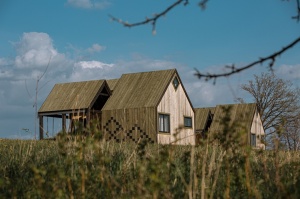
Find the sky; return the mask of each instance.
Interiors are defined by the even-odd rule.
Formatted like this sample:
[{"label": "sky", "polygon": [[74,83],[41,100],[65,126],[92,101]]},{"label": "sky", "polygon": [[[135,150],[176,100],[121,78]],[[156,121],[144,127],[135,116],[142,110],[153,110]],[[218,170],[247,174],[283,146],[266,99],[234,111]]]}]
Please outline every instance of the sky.
[{"label": "sky", "polygon": [[[168,14],[157,21],[156,34],[153,34],[151,25],[147,25],[130,28],[126,28],[110,19],[110,15],[132,23],[140,21],[162,11],[176,0],[164,0],[160,1],[148,0],[41,0],[1,0],[0,7],[0,138],[23,139],[34,138],[35,126],[35,101],[38,109],[56,83],[101,79],[119,78],[121,74],[175,68],[177,69],[194,107],[214,106],[218,104],[225,104],[236,103],[236,98],[241,97],[247,102],[253,102],[251,96],[240,89],[241,85],[247,83],[262,72],[269,72],[267,64],[257,66],[241,73],[225,78],[219,78],[214,86],[213,81],[198,80],[194,75],[196,69],[202,72],[218,73],[226,71],[223,66],[230,64],[241,66],[273,53],[299,37],[300,24],[290,18],[296,14],[296,1],[266,0],[255,0],[247,1],[233,0],[229,1],[219,0],[209,0],[205,11],[197,5],[199,1],[192,1],[186,6],[181,5],[175,8]],[[292,82],[294,86],[300,87],[300,43],[278,58],[274,66],[274,73],[279,77]],[[60,130],[52,128],[52,133]]]}]

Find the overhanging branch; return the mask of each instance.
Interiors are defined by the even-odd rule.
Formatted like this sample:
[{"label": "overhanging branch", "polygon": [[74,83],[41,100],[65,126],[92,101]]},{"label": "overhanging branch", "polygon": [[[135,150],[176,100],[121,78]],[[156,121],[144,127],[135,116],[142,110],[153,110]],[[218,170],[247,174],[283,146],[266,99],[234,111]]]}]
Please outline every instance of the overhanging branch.
[{"label": "overhanging branch", "polygon": [[297,20],[299,23],[300,19],[300,0],[296,0],[297,6],[297,15],[292,17],[292,18]]},{"label": "overhanging branch", "polygon": [[197,76],[200,80],[200,78],[204,78],[207,81],[213,79],[215,80],[220,77],[226,77],[236,73],[238,73],[245,70],[255,66],[259,64],[262,64],[266,62],[266,61],[270,61],[269,64],[270,69],[272,70],[272,68],[275,62],[277,57],[278,57],[286,51],[291,48],[295,45],[300,42],[300,37],[298,37],[298,38],[280,50],[268,56],[260,58],[257,60],[245,66],[236,68],[234,64],[230,66],[224,66],[227,68],[231,69],[231,71],[223,73],[215,74],[205,73],[201,73],[198,69],[194,69],[196,70],[195,76]]},{"label": "overhanging branch", "polygon": [[155,33],[155,29],[157,20],[163,16],[164,16],[174,8],[181,4],[183,4],[185,7],[189,2],[189,0],[178,0],[169,6],[163,11],[157,14],[154,14],[154,16],[149,18],[147,16],[145,20],[139,22],[133,23],[129,23],[122,20],[111,15],[108,16],[112,19],[112,20],[117,22],[125,26],[126,27],[130,27],[139,26],[152,23],[152,29],[153,33]]},{"label": "overhanging branch", "polygon": [[[226,77],[245,70],[250,68],[256,65],[265,63],[266,61],[270,61],[269,63],[269,67],[272,71],[272,68],[275,62],[277,57],[278,57],[286,51],[291,48],[295,45],[300,42],[300,37],[298,37],[298,38],[280,50],[268,56],[260,58],[257,60],[245,66],[241,67],[236,67],[234,64],[230,66],[226,66],[224,67],[231,70],[228,72],[221,73],[217,74],[209,73],[202,73],[197,69],[195,69],[196,71],[195,75],[199,78],[203,78],[207,81],[213,79],[215,84],[217,78],[222,77]],[[154,35],[155,33],[156,29],[156,24],[157,20],[163,16],[164,16],[173,9],[178,6],[182,4],[185,6],[189,3],[189,0],[178,0],[173,3],[174,4],[169,5],[166,9],[161,12],[157,14],[154,14],[154,16],[149,18],[147,16],[145,20],[139,22],[133,23],[129,23],[113,16],[109,15],[112,21],[115,21],[121,24],[126,27],[132,27],[144,25],[148,24],[152,24],[152,31]],[[300,0],[295,0],[297,4],[297,15],[292,17],[292,18],[297,20],[299,23],[300,19]],[[205,9],[206,5],[209,0],[201,0],[198,5],[203,9]]]}]

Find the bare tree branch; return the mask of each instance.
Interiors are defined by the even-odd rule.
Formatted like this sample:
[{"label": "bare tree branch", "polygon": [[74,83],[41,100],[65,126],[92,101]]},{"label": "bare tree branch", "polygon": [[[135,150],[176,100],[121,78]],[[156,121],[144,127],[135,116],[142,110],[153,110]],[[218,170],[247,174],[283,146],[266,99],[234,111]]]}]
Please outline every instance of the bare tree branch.
[{"label": "bare tree branch", "polygon": [[[212,79],[214,80],[214,84],[216,83],[216,79],[220,77],[226,77],[253,67],[259,64],[262,64],[269,60],[269,69],[273,71],[273,65],[274,65],[277,58],[278,57],[286,51],[293,47],[295,45],[300,42],[300,37],[298,37],[298,38],[280,50],[268,56],[257,59],[259,60],[254,61],[251,63],[242,67],[237,67],[233,64],[229,66],[224,67],[231,70],[229,72],[219,73],[220,74],[214,73],[202,73],[197,69],[195,69],[196,73],[195,74],[199,79],[203,78],[207,81]],[[155,33],[156,29],[156,24],[157,20],[164,16],[176,7],[182,4],[185,6],[189,3],[189,0],[177,0],[172,4],[168,6],[165,10],[157,14],[154,14],[154,16],[149,18],[147,16],[145,20],[139,22],[133,23],[129,23],[113,16],[109,15],[112,21],[115,21],[125,26],[126,27],[132,27],[139,26],[147,24],[152,24],[152,31],[154,35]],[[299,23],[300,19],[300,0],[295,0],[297,4],[297,15],[292,17],[292,18],[297,20]],[[202,9],[206,9],[206,5],[209,0],[201,0],[198,4]]]},{"label": "bare tree branch", "polygon": [[200,1],[198,5],[204,10],[205,8],[206,10],[206,5],[209,0],[204,0]]},{"label": "bare tree branch", "polygon": [[122,20],[111,15],[108,16],[112,19],[112,20],[117,22],[125,26],[126,27],[131,27],[143,25],[151,23],[152,25],[152,31],[155,32],[155,29],[157,20],[163,16],[164,16],[174,8],[183,3],[184,7],[185,6],[189,3],[189,0],[178,0],[169,6],[163,11],[157,14],[154,14],[154,16],[150,18],[146,17],[146,19],[142,21],[134,23],[129,23]]},{"label": "bare tree branch", "polygon": [[292,17],[292,18],[297,20],[298,23],[300,20],[300,0],[296,0],[297,6],[297,15]]},{"label": "bare tree branch", "polygon": [[286,51],[291,48],[295,45],[300,42],[300,37],[298,37],[298,38],[280,50],[268,56],[260,58],[257,60],[245,66],[237,68],[234,64],[230,66],[224,66],[227,68],[231,69],[231,71],[223,73],[215,74],[205,73],[201,73],[198,69],[194,69],[196,70],[195,77],[196,75],[199,79],[201,78],[205,78],[206,81],[213,79],[215,80],[220,77],[226,77],[236,73],[238,73],[245,70],[257,65],[265,63],[266,61],[270,61],[269,63],[269,67],[272,71],[272,68],[275,62],[277,57],[278,57]]}]

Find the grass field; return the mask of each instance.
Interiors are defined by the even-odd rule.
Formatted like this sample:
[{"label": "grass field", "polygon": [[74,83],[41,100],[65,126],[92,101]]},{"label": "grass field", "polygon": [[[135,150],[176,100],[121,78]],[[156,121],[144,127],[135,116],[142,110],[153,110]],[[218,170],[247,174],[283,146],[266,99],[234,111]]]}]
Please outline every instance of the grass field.
[{"label": "grass field", "polygon": [[217,144],[206,142],[197,147],[187,146],[164,145],[148,144],[144,142],[137,144],[108,142],[91,138],[73,137],[63,137],[55,141],[0,140],[0,198],[300,198],[300,152],[275,151],[254,151],[247,147],[241,148],[230,148]]}]

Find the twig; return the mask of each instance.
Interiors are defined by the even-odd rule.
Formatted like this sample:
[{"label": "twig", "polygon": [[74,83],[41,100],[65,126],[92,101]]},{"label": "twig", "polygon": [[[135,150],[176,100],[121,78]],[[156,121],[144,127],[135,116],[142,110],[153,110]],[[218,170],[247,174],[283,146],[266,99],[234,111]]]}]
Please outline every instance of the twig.
[{"label": "twig", "polygon": [[[273,66],[276,60],[276,58],[295,45],[300,41],[300,37],[297,38],[297,39],[285,47],[284,47],[280,50],[266,57],[259,58],[258,60],[251,63],[245,66],[237,68],[234,64],[230,66],[225,66],[225,68],[228,68],[232,70],[229,72],[221,73],[217,74],[205,73],[205,74],[200,72],[199,70],[195,69],[196,71],[195,75],[200,79],[201,78],[205,78],[206,81],[213,79],[215,85],[216,79],[220,77],[226,77],[250,68],[254,66],[259,64],[263,64],[264,62],[269,61],[269,69],[273,71]],[[142,21],[134,23],[129,23],[122,20],[111,15],[109,15],[112,21],[115,21],[125,26],[126,27],[132,27],[139,26],[151,23],[152,25],[152,33],[155,34],[155,28],[157,20],[163,16],[164,16],[174,8],[178,6],[183,3],[185,7],[189,2],[189,0],[177,0],[177,1],[170,5],[163,11],[149,18],[147,16],[146,19]],[[297,15],[291,18],[296,19],[299,23],[300,19],[300,0],[296,0],[297,6]],[[206,5],[209,0],[201,0],[198,4],[202,9],[206,9]]]},{"label": "twig", "polygon": [[200,1],[198,5],[200,6],[202,10],[206,9],[206,5],[209,0],[204,0]]},{"label": "twig", "polygon": [[183,3],[185,7],[189,2],[189,0],[178,0],[169,6],[163,11],[157,14],[154,14],[154,16],[150,18],[146,17],[146,19],[142,21],[134,23],[129,23],[122,20],[111,15],[109,15],[112,21],[115,21],[125,26],[126,27],[131,27],[143,25],[151,23],[152,25],[152,29],[153,33],[155,33],[155,29],[157,20],[163,16],[164,16],[174,8],[179,5]]},{"label": "twig", "polygon": [[205,74],[200,72],[197,68],[196,70],[195,68],[196,72],[194,75],[198,77],[199,79],[204,78],[205,78],[206,81],[213,79],[215,82],[217,78],[222,77],[226,77],[236,73],[238,73],[245,70],[250,68],[256,65],[265,63],[266,61],[270,61],[269,63],[269,67],[271,71],[275,62],[277,57],[278,57],[286,51],[291,48],[295,45],[300,42],[300,37],[298,37],[298,38],[280,50],[268,56],[260,58],[257,60],[245,66],[237,68],[234,64],[230,66],[224,66],[227,68],[231,69],[231,71],[223,73],[216,74],[206,73]]},{"label": "twig", "polygon": [[300,0],[296,0],[297,6],[297,15],[292,17],[292,19],[296,19],[298,23],[300,20]]}]

